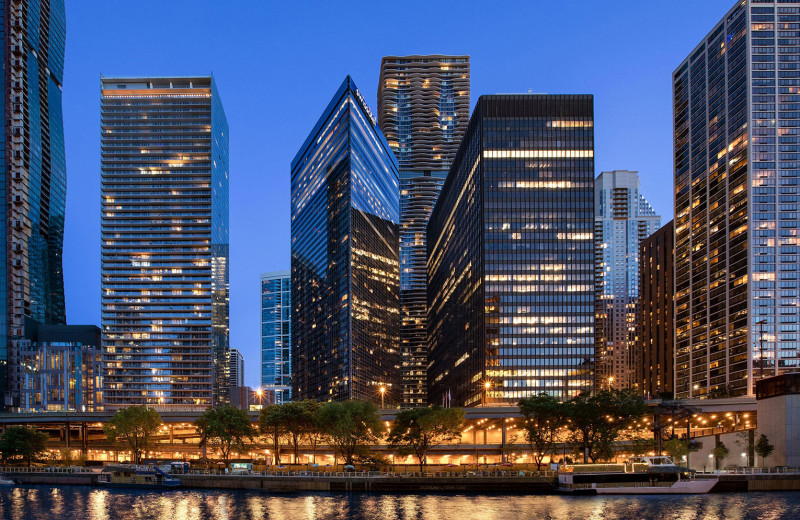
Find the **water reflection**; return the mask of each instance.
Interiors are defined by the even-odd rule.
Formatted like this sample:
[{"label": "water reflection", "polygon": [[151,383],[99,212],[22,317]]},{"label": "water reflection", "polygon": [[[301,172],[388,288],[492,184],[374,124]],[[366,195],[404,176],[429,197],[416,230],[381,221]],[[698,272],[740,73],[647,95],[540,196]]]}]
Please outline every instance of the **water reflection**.
[{"label": "water reflection", "polygon": [[59,520],[67,518],[94,520],[325,520],[332,519],[379,520],[511,520],[532,518],[550,520],[635,520],[644,519],[687,520],[776,520],[786,518],[800,518],[800,493],[760,493],[695,496],[635,497],[510,496],[333,494],[329,493],[273,495],[250,492],[184,490],[165,492],[96,489],[84,487],[33,486],[0,490],[0,519],[29,520]]}]

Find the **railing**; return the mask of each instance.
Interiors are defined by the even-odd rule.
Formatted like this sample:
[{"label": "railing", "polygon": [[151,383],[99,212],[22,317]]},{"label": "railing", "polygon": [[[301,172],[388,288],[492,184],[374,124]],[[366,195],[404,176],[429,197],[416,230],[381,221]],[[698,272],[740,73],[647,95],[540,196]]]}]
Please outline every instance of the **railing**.
[{"label": "railing", "polygon": [[258,471],[244,475],[240,474],[220,473],[216,470],[202,469],[194,469],[185,474],[196,475],[213,475],[217,477],[240,477],[244,476],[259,477],[313,477],[336,478],[466,478],[470,477],[493,478],[537,478],[550,480],[556,477],[558,473],[551,471],[543,471],[539,472],[518,470],[484,471],[476,471],[448,472],[444,471],[424,472],[407,472],[403,473],[395,472],[369,471],[308,471],[304,470],[296,471]]},{"label": "railing", "polygon": [[34,466],[30,467],[20,466],[4,466],[0,468],[0,473],[85,473],[99,473],[102,468],[73,467],[75,466],[64,467],[62,466]]},{"label": "railing", "polygon": [[793,475],[800,474],[800,468],[782,467],[768,467],[764,468],[750,467],[741,467],[737,468],[734,468],[718,470],[712,470],[698,471],[699,474],[724,475],[773,475],[786,474]]}]

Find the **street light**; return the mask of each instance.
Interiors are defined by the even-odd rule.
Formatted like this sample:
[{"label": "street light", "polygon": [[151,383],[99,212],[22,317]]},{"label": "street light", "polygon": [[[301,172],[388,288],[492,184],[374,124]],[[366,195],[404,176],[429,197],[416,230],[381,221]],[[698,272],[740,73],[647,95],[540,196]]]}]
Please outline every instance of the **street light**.
[{"label": "street light", "polygon": [[488,391],[492,386],[492,385],[491,381],[486,381],[484,384],[484,405],[485,407],[488,403]]},{"label": "street light", "polygon": [[386,387],[385,386],[381,386],[379,389],[381,396],[381,409],[384,409],[385,407],[384,403],[384,399],[386,391]]},{"label": "street light", "polygon": [[259,388],[256,390],[256,394],[258,398],[259,404],[259,409],[261,409],[263,408],[262,403],[263,389],[262,388]]}]

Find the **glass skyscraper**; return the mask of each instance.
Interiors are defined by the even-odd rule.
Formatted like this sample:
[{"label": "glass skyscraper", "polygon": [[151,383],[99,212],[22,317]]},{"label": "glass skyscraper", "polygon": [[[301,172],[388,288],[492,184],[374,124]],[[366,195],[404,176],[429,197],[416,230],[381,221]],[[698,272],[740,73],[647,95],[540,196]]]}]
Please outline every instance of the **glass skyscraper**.
[{"label": "glass skyscraper", "polygon": [[638,318],[639,296],[639,243],[660,228],[660,219],[640,191],[640,180],[637,172],[622,170],[601,172],[595,181],[595,249],[596,253],[595,302],[596,365],[595,380],[597,390],[612,388],[622,389],[639,387],[638,375],[641,371],[642,354],[637,348],[636,335]]},{"label": "glass skyscraper", "polygon": [[716,395],[754,395],[755,379],[800,369],[800,260],[798,253],[800,158],[800,2],[738,1],[673,72],[675,202],[676,396],[680,398]]},{"label": "glass skyscraper", "polygon": [[588,95],[545,95],[523,94],[481,96],[428,224],[428,285],[429,402],[436,404],[448,396],[453,406],[514,405],[521,399],[545,392],[563,399],[593,389],[594,347],[594,166],[593,97]]},{"label": "glass skyscraper", "polygon": [[102,78],[101,120],[102,215],[101,220],[102,329],[105,370],[104,397],[107,410],[139,404],[171,408],[204,408],[228,400],[228,178],[228,125],[214,80],[211,76],[178,77]]},{"label": "glass skyscraper", "polygon": [[398,250],[399,193],[397,160],[352,79],[348,75],[291,163],[291,285],[292,385],[294,399],[338,400],[362,399],[380,403],[383,388],[386,405],[397,405],[401,402],[399,339],[399,273]]},{"label": "glass skyscraper", "polygon": [[271,402],[280,404],[291,401],[291,344],[291,274],[289,270],[261,274],[261,382],[263,391],[271,395]]},{"label": "glass skyscraper", "polygon": [[390,56],[382,58],[378,92],[378,123],[399,162],[400,174],[400,347],[402,359],[402,398],[404,406],[421,406],[427,404],[427,351],[426,228],[429,217],[469,119],[470,93],[470,65],[468,56],[427,55],[423,56]]},{"label": "glass skyscraper", "polygon": [[5,121],[0,130],[4,148],[1,177],[3,195],[0,199],[0,231],[1,235],[0,264],[4,270],[0,280],[0,291],[4,296],[0,303],[0,390],[3,394],[0,404],[9,407],[19,405],[19,396],[9,392],[8,366],[25,335],[25,318],[31,318],[42,324],[62,324],[66,321],[63,283],[62,260],[66,180],[61,91],[63,79],[65,38],[65,8],[63,0],[0,0],[3,19],[2,32],[3,87],[2,104]]}]

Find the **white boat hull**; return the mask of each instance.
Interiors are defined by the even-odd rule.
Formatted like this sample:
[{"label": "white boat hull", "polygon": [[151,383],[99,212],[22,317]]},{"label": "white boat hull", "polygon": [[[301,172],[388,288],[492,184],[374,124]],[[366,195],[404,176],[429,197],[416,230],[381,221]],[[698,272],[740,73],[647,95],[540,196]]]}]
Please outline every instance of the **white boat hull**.
[{"label": "white boat hull", "polygon": [[594,488],[598,495],[616,495],[649,494],[708,494],[718,481],[718,478],[687,481],[687,480],[676,481],[672,486],[639,486],[597,487]]}]

